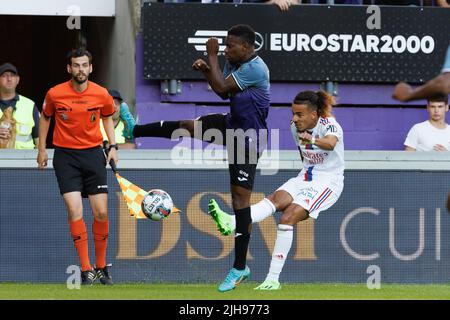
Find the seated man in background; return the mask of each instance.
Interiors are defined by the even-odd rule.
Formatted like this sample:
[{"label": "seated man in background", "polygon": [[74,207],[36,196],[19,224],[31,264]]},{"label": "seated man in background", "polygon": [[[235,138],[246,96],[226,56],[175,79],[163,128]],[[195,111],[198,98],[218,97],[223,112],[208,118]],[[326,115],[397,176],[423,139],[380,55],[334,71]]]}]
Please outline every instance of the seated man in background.
[{"label": "seated man in background", "polygon": [[445,120],[446,113],[449,111],[448,98],[447,94],[442,96],[428,99],[427,108],[429,118],[427,121],[416,124],[411,128],[404,143],[406,151],[450,151],[450,127]]},{"label": "seated man in background", "polygon": [[[115,112],[112,117],[114,125],[115,131],[116,142],[120,149],[136,149],[134,139],[128,137],[126,129],[126,123],[123,118],[122,118],[124,114],[129,117],[132,117],[128,105],[124,101],[119,91],[113,90],[108,90],[109,94],[113,97],[115,108]],[[105,142],[108,140],[105,131],[103,127],[102,122],[100,122],[101,126],[101,131]],[[133,117],[133,123],[135,122]]]}]

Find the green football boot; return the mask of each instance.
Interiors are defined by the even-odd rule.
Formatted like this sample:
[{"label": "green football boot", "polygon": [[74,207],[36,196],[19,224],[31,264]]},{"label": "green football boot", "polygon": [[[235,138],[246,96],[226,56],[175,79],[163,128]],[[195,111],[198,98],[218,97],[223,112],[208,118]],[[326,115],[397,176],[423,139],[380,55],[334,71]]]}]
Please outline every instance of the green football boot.
[{"label": "green football boot", "polygon": [[255,288],[253,289],[256,290],[280,290],[281,288],[281,286],[279,282],[277,281],[266,279],[262,284]]},{"label": "green football boot", "polygon": [[231,234],[235,231],[235,227],[233,224],[233,216],[228,214],[221,210],[219,206],[215,200],[211,199],[209,202],[208,207],[209,211],[208,212],[211,216],[215,222],[218,228],[222,235],[227,236]]}]

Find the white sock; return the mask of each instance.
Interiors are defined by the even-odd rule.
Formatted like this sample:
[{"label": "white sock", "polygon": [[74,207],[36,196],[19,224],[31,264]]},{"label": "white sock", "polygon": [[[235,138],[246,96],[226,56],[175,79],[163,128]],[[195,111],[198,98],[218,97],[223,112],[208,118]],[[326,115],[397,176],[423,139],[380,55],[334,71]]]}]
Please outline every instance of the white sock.
[{"label": "white sock", "polygon": [[[252,223],[257,223],[264,220],[264,219],[273,214],[276,212],[276,207],[269,199],[265,198],[256,204],[251,206],[251,213]],[[236,223],[235,219],[235,216],[233,215],[232,222],[232,226],[234,230],[235,228]]]},{"label": "white sock", "polygon": [[278,225],[277,236],[275,245],[272,256],[269,272],[266,279],[275,281],[279,282],[279,276],[282,270],[291,247],[293,240],[293,226],[280,224]]},{"label": "white sock", "polygon": [[265,198],[256,204],[251,206],[251,213],[252,223],[256,223],[262,221],[276,212],[276,207],[269,199]]}]

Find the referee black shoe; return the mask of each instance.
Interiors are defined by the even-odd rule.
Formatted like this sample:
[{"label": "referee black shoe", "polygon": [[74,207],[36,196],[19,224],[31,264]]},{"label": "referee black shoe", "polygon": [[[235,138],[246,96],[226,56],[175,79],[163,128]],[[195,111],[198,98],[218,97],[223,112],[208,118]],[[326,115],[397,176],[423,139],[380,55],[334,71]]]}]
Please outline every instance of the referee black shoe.
[{"label": "referee black shoe", "polygon": [[113,285],[112,277],[109,274],[108,270],[108,266],[103,267],[105,268],[95,268],[96,276],[100,281],[102,285]]},{"label": "referee black shoe", "polygon": [[89,270],[81,272],[81,285],[88,285],[86,286],[93,285],[93,284],[97,278],[97,277],[96,273],[92,270]]}]

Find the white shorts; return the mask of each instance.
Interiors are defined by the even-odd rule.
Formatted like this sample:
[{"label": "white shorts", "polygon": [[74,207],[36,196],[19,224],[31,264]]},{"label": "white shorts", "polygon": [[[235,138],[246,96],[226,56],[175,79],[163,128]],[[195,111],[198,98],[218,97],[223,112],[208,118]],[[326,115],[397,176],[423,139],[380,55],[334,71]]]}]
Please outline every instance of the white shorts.
[{"label": "white shorts", "polygon": [[276,191],[282,190],[287,192],[293,197],[293,202],[308,211],[311,218],[317,219],[320,212],[328,209],[338,201],[343,189],[343,177],[328,177],[324,178],[324,177],[311,181],[304,181],[302,175],[289,180],[279,188]]}]

